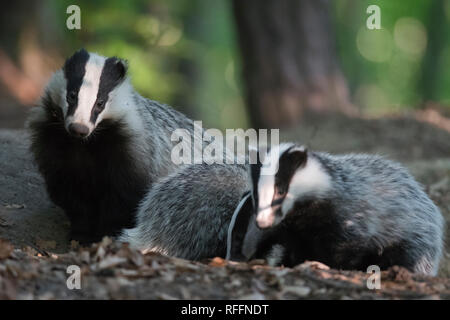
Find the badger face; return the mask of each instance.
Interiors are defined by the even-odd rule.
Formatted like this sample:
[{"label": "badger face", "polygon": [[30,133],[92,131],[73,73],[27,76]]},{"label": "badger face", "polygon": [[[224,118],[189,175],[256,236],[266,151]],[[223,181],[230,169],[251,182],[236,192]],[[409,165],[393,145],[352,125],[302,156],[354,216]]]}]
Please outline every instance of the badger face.
[{"label": "badger face", "polygon": [[[289,144],[282,144],[271,149],[264,157],[262,165],[250,165],[251,177],[253,187],[252,194],[257,223],[260,228],[268,228],[276,225],[282,221],[291,208],[284,205],[286,200],[293,197],[292,190],[290,190],[291,182],[297,171],[306,166],[307,160],[307,152],[305,148]],[[268,164],[270,161],[270,165],[276,164],[278,170],[273,174],[261,174],[261,167]]]},{"label": "badger face", "polygon": [[117,104],[115,102],[121,85],[124,81],[126,76],[126,66],[123,61],[115,57],[107,58],[91,53],[82,49],[78,51],[66,61],[62,69],[65,82],[65,90],[62,90],[61,105],[64,116],[64,125],[67,131],[73,136],[79,138],[84,138],[88,137],[102,120],[109,117],[116,112]]},{"label": "badger face", "polygon": [[264,158],[263,165],[276,163],[277,171],[273,174],[262,174],[261,166],[255,165],[250,166],[252,185],[252,194],[257,223],[260,228],[266,228],[274,226],[281,222],[293,209],[295,203],[299,203],[306,200],[319,200],[327,197],[332,187],[331,176],[318,159],[313,155],[309,154],[305,148],[291,143],[286,143],[271,149]]}]

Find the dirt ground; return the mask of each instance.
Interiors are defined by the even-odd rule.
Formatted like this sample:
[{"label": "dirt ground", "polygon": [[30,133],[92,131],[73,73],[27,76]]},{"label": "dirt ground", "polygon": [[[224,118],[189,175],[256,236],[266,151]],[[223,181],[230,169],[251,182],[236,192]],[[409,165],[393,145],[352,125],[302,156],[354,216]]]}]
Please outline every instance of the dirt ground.
[{"label": "dirt ground", "polygon": [[[262,261],[254,261],[248,264],[229,263],[218,258],[201,262],[193,262],[151,254],[143,255],[126,247],[118,247],[106,239],[90,248],[80,248],[68,241],[69,224],[63,213],[48,200],[43,182],[32,162],[28,150],[28,140],[24,130],[2,129],[0,133],[0,240],[0,272],[0,298],[39,299],[137,299],[338,299],[409,299],[413,298],[450,299],[450,255],[447,249],[437,278],[415,276],[396,266],[382,273],[380,290],[369,290],[366,285],[367,273],[333,270],[319,263],[309,262],[293,268],[273,268],[265,266]],[[310,149],[334,152],[366,152],[382,154],[402,162],[425,187],[426,191],[440,208],[446,220],[450,221],[450,132],[407,116],[378,119],[350,119],[338,116],[327,118],[311,118],[296,129],[280,133],[282,141],[299,141],[308,145]],[[82,274],[82,290],[68,290],[66,284],[66,267],[73,264],[81,266]],[[447,244],[450,235],[447,222]]]}]

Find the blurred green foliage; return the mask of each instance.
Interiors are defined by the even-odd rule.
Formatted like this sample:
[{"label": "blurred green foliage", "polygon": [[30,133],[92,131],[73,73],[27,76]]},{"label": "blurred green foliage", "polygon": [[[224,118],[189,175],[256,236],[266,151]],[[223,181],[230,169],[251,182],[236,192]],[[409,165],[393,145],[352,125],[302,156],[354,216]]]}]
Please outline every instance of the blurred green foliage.
[{"label": "blurred green foliage", "polygon": [[[239,55],[235,38],[235,28],[231,10],[231,0],[140,0],[131,1],[115,0],[77,1],[81,9],[82,29],[77,31],[63,30],[67,45],[67,55],[81,47],[109,56],[115,55],[128,59],[131,78],[138,91],[145,96],[171,105],[197,119],[203,119],[205,127],[226,128],[248,127],[249,123],[243,99]],[[433,100],[450,105],[450,41],[449,37],[450,17],[450,0],[411,0],[405,1],[383,0],[330,0],[337,39],[338,54],[355,102],[369,112],[377,113],[418,106],[425,101]],[[367,7],[376,3],[381,9],[382,30],[370,30],[366,29]],[[65,0],[52,0],[51,4],[57,12],[64,12],[73,1]],[[65,25],[66,15],[58,14],[61,25]]]},{"label": "blurred green foliage", "polygon": [[[450,1],[446,0],[412,0],[404,1],[382,0],[339,0],[332,2],[337,35],[338,51],[342,66],[349,82],[356,103],[367,111],[373,113],[381,113],[387,111],[394,111],[404,108],[419,106],[423,103],[431,100],[450,105]],[[366,10],[370,4],[377,4],[381,10],[381,30],[368,30],[365,25],[369,15]]]},{"label": "blurred green foliage", "polygon": [[[229,1],[213,0],[209,1],[193,0],[138,0],[134,1],[112,0],[102,0],[92,1],[84,0],[76,2],[81,10],[81,30],[64,30],[67,41],[67,56],[80,47],[107,56],[117,56],[125,58],[129,61],[129,71],[134,85],[141,94],[149,98],[169,104],[197,119],[203,119],[205,127],[228,128],[249,126],[236,71],[239,64],[234,36],[233,21]],[[59,12],[64,12],[73,1],[67,0],[52,0],[54,8]],[[61,24],[65,26],[65,20],[68,15],[56,15],[62,19]]]}]

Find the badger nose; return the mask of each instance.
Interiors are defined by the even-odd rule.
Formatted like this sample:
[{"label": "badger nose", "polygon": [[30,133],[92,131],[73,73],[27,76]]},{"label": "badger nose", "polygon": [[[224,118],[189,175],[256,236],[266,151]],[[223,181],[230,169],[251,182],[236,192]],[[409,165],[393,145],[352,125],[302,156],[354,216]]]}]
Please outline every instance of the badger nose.
[{"label": "badger nose", "polygon": [[82,138],[86,137],[89,133],[89,128],[86,126],[82,124],[76,123],[71,123],[68,128],[70,134],[75,137]]},{"label": "badger nose", "polygon": [[256,221],[259,228],[263,229],[268,228],[274,225],[275,218],[275,214],[270,207],[260,211],[257,215]]}]

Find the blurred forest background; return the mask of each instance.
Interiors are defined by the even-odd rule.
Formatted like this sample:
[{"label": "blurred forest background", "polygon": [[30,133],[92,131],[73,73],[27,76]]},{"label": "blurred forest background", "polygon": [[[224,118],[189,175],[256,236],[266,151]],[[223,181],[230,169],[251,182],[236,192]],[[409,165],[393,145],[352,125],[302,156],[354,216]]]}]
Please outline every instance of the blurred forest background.
[{"label": "blurred forest background", "polygon": [[[18,0],[4,3],[0,16],[0,127],[18,128],[23,126],[27,109],[36,102],[51,73],[62,65],[65,58],[81,47],[108,56],[118,56],[129,60],[131,80],[142,95],[171,105],[195,119],[203,119],[204,126],[217,128],[282,127],[297,124],[306,111],[329,112],[339,111],[351,115],[376,116],[423,109],[434,106],[445,112],[450,109],[450,0],[410,0],[406,1],[370,0],[303,1],[297,0],[269,1],[209,0],[105,0],[89,1],[47,0],[33,1]],[[66,25],[66,7],[76,3],[81,9],[81,30],[67,30]],[[381,30],[370,30],[365,26],[369,15],[366,10],[373,3],[381,8]]]},{"label": "blurred forest background", "polygon": [[[23,128],[27,113],[38,100],[52,72],[61,67],[66,58],[82,47],[105,56],[117,56],[128,60],[130,76],[137,91],[144,96],[170,105],[196,120],[202,120],[204,128],[280,128],[280,141],[301,141],[313,150],[325,150],[332,153],[363,152],[385,155],[406,165],[440,209],[447,222],[446,233],[447,245],[439,275],[448,279],[437,290],[447,300],[450,283],[450,0],[91,0],[16,0],[2,3],[0,14],[0,238],[6,239],[16,246],[30,245],[46,252],[67,252],[70,248],[68,241],[68,222],[62,212],[51,203],[28,148],[28,139],[25,130],[2,130]],[[162,291],[178,297],[185,287],[209,299],[242,297],[242,292],[233,285],[221,295],[211,281],[167,281],[163,272],[159,276],[145,277],[145,293],[139,298],[155,298]],[[26,271],[21,287],[28,297],[56,289],[57,276],[48,277],[50,270],[63,273],[50,265],[59,261],[50,256],[48,262],[36,264],[34,259],[13,261]],[[103,293],[115,298],[114,290],[98,285],[105,276],[98,273],[99,281],[92,282],[91,290],[65,290],[61,297],[71,294],[86,298],[104,298]],[[356,288],[352,279],[351,287],[336,283],[336,289],[326,290],[317,297],[367,298],[367,292]],[[66,27],[67,7],[75,3],[81,8],[81,30],[70,30]],[[381,30],[369,30],[366,23],[371,14],[366,9],[376,4],[381,10]],[[243,270],[241,282],[247,293],[259,290],[258,282],[248,282],[248,272]],[[415,287],[404,281],[404,292],[423,290],[425,284],[421,279]],[[310,287],[314,293],[321,291],[330,278]],[[35,279],[29,280],[29,270],[35,270],[36,265],[42,266]],[[282,289],[270,284],[271,297]],[[228,273],[222,283],[231,284]],[[109,280],[119,281],[114,272]],[[131,296],[139,296],[140,290],[134,290]],[[0,299],[3,291],[0,273]],[[404,295],[411,299],[421,295]],[[18,280],[15,272],[11,281]]]}]

